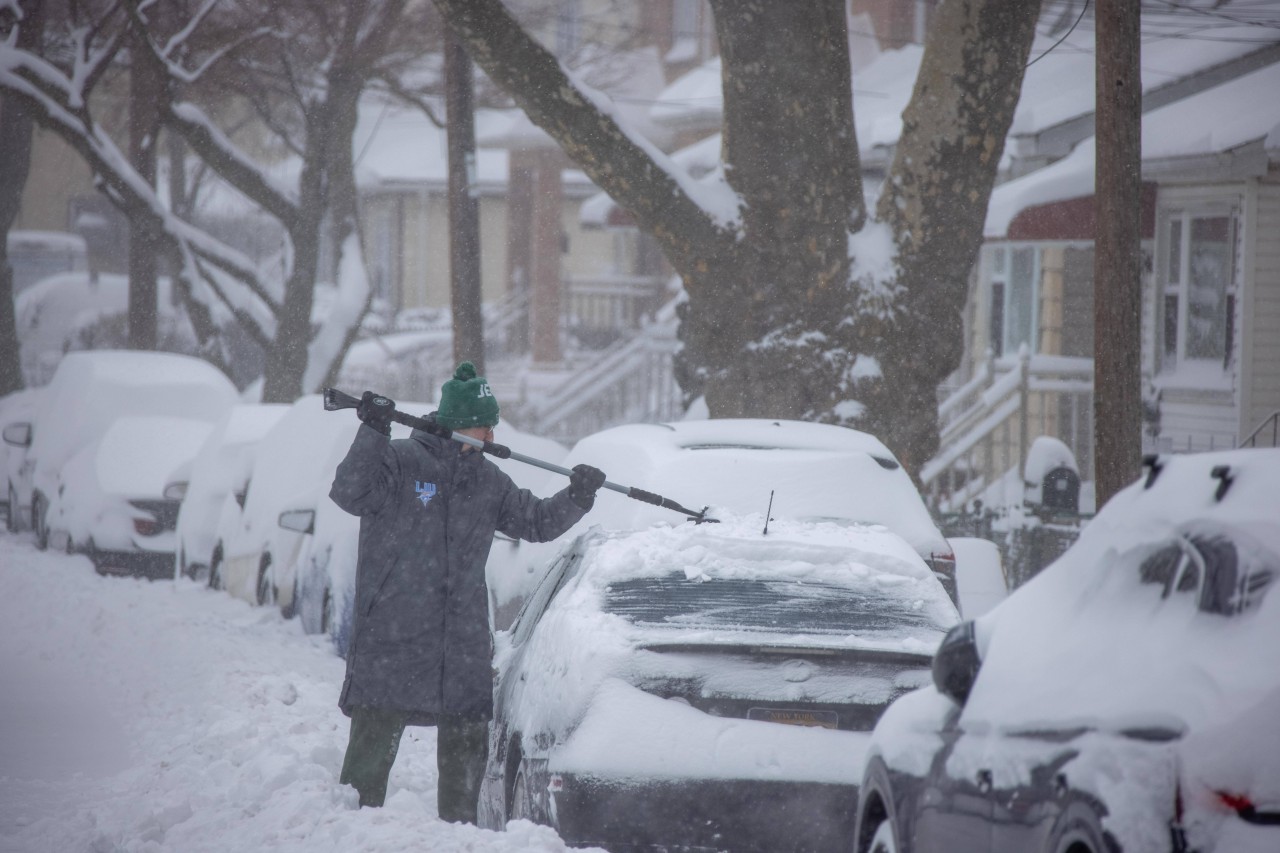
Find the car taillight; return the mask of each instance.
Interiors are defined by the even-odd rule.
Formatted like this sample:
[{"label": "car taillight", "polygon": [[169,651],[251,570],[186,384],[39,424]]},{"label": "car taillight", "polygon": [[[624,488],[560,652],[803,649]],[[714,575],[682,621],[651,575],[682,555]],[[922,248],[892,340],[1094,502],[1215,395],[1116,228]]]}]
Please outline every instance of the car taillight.
[{"label": "car taillight", "polygon": [[1233,792],[1215,790],[1214,793],[1222,804],[1248,823],[1271,826],[1280,826],[1280,811],[1274,810],[1260,811],[1249,796]]},{"label": "car taillight", "polygon": [[133,523],[135,531],[138,535],[147,536],[153,536],[158,530],[158,524],[154,519],[144,518],[134,518]]},{"label": "car taillight", "polygon": [[931,554],[932,569],[936,572],[942,573],[954,577],[956,561],[955,556],[953,552],[946,553],[935,553]]}]

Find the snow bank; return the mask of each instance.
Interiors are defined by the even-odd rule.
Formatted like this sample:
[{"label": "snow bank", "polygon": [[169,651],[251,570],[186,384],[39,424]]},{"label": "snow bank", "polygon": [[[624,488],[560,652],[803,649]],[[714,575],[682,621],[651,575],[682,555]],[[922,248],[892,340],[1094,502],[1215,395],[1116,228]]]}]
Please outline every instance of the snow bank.
[{"label": "snow bank", "polygon": [[304,636],[296,622],[284,622],[274,609],[256,608],[192,582],[158,582],[98,577],[85,558],[36,552],[25,541],[0,537],[0,667],[6,686],[0,693],[0,849],[36,853],[88,850],[233,853],[268,849],[285,853],[399,853],[406,850],[483,853],[566,850],[553,830],[518,821],[501,834],[436,819],[435,729],[408,729],[391,776],[386,808],[359,810],[355,790],[337,783],[349,725],[336,706],[344,666],[322,639]]}]

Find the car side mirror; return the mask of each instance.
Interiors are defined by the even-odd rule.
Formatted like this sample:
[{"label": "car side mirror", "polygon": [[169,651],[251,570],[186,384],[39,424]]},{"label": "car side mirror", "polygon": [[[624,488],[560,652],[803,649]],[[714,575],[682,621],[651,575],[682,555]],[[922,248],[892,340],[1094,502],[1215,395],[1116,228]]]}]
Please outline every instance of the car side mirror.
[{"label": "car side mirror", "polygon": [[2,435],[4,442],[13,446],[25,448],[30,446],[32,439],[32,424],[25,422],[17,422],[6,425],[3,430]]},{"label": "car side mirror", "polygon": [[167,500],[174,501],[181,501],[185,498],[189,484],[186,482],[173,482],[166,485],[162,492],[162,497]]},{"label": "car side mirror", "polygon": [[283,511],[279,516],[278,524],[281,528],[299,533],[308,534],[314,533],[314,523],[315,511],[311,509]]},{"label": "car side mirror", "polygon": [[932,670],[934,683],[939,692],[961,705],[965,703],[977,678],[981,663],[977,647],[973,621],[965,621],[951,629],[943,640],[934,656]]}]

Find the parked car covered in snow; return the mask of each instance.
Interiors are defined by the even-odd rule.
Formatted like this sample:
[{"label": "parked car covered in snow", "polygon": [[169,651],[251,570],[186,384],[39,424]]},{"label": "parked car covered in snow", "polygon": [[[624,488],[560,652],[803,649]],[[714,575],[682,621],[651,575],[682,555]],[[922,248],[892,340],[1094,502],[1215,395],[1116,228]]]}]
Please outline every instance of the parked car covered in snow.
[{"label": "parked car covered in snow", "polygon": [[44,389],[36,388],[17,391],[0,398],[0,435],[4,439],[0,444],[0,471],[3,475],[3,498],[6,515],[6,529],[12,533],[24,529],[30,516],[30,499],[24,504],[19,496],[18,484],[23,476],[22,472],[27,459],[32,436],[32,418]]},{"label": "parked car covered in snow", "polygon": [[984,616],[953,628],[933,659],[934,684],[903,697],[887,710],[875,731],[860,795],[854,853],[933,850],[1098,853],[1117,851],[1275,851],[1280,847],[1280,600],[1280,450],[1262,448],[1151,458],[1143,478],[1111,498],[1065,554]]},{"label": "parked car covered in snow", "polygon": [[49,385],[45,387],[30,423],[30,445],[15,490],[19,506],[31,506],[31,521],[38,547],[47,547],[48,531],[45,519],[51,498],[58,489],[61,469],[71,457],[103,436],[115,419],[123,415],[151,415],[198,419],[212,424],[237,402],[237,391],[227,376],[206,361],[187,356],[155,352],[100,350],[68,353],[62,360]]},{"label": "parked car covered in snow", "polygon": [[774,520],[765,534],[762,514],[707,524],[657,525],[635,532],[590,531],[563,548],[509,630],[498,634],[494,717],[480,804],[481,824],[494,829],[521,818],[551,825],[571,845],[778,850],[845,850],[864,748],[876,719],[891,699],[928,681],[930,655],[959,616],[944,589],[910,545],[881,526]]},{"label": "parked car covered in snow", "polygon": [[151,416],[123,416],[114,420],[101,439],[78,451],[58,473],[58,488],[50,497],[46,520],[48,542],[52,548],[87,554],[100,574],[139,574],[149,577],[171,577],[175,546],[175,529],[182,493],[174,479],[175,472],[188,464],[213,427],[208,421],[183,418]]},{"label": "parked car covered in snow", "polygon": [[[566,468],[584,462],[605,471],[610,481],[658,493],[696,511],[705,505],[737,514],[766,513],[782,518],[882,524],[906,540],[934,571],[952,599],[956,600],[954,551],[934,522],[913,482],[889,449],[873,435],[844,427],[800,421],[749,419],[714,419],[655,424],[624,425],[581,438],[564,461]],[[657,522],[680,522],[680,515],[603,490],[592,513],[571,531],[576,534],[595,524],[611,529],[635,529]],[[530,554],[547,555],[546,547],[529,549]]]},{"label": "parked car covered in snow", "polygon": [[208,571],[217,541],[219,525],[224,515],[231,514],[238,517],[245,500],[256,448],[264,436],[289,408],[281,404],[239,404],[230,408],[216,424],[192,461],[177,519],[176,536],[175,576],[195,577]]},{"label": "parked car covered in snow", "polygon": [[279,525],[282,512],[312,505],[321,484],[332,480],[332,470],[325,470],[325,462],[336,442],[349,442],[359,424],[357,420],[324,410],[321,394],[299,397],[262,437],[254,454],[243,510],[230,527],[220,528],[210,572],[210,584],[254,604],[278,603],[287,616],[292,615],[296,560],[306,541],[306,533]]}]

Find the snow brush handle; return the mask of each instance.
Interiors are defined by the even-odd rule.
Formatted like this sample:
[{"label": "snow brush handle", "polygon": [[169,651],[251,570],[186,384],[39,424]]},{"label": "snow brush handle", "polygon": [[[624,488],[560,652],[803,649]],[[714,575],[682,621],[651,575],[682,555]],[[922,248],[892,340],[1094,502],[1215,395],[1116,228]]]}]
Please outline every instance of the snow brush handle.
[{"label": "snow brush handle", "polygon": [[[375,394],[372,401],[377,406],[385,406],[391,409],[389,420],[436,436],[465,444],[499,458],[515,460],[566,476],[571,476],[572,470],[512,451],[506,446],[458,434],[427,419],[413,416],[395,409],[395,402],[384,396]],[[688,509],[665,497],[643,490],[614,483],[606,480],[601,486],[636,500],[685,514],[698,523],[718,521],[706,518],[706,508],[699,512]],[[362,400],[333,388],[325,388],[323,392],[323,404],[326,411],[358,408]]]}]

